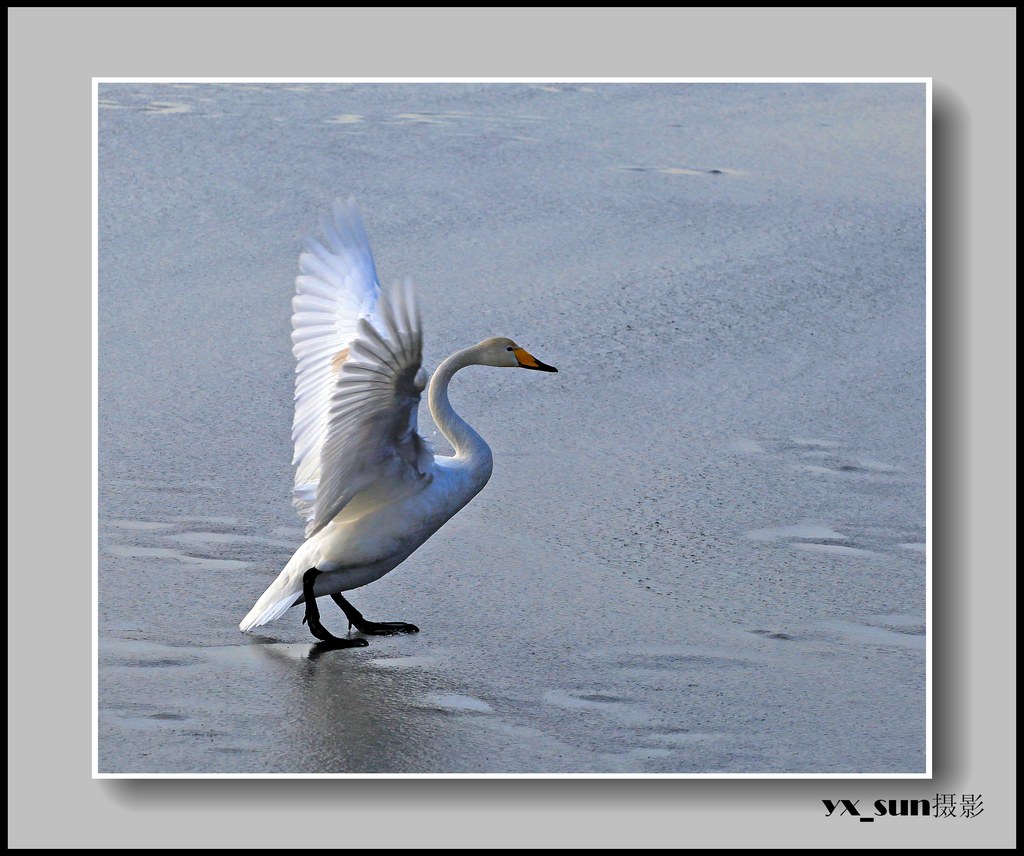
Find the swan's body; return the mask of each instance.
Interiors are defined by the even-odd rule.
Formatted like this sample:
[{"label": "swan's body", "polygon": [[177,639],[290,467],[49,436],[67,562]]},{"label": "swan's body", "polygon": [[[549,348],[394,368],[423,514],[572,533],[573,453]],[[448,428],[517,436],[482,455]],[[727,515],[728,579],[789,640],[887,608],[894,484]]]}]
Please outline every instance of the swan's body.
[{"label": "swan's body", "polygon": [[356,626],[370,632],[416,631],[412,625],[366,623],[340,593],[372,583],[399,565],[484,488],[492,472],[492,454],[485,441],[451,408],[446,391],[454,373],[471,364],[551,370],[509,339],[492,338],[454,354],[442,363],[429,386],[429,405],[436,424],[455,449],[455,456],[435,456],[431,444],[417,433],[417,408],[427,377],[421,365],[422,332],[415,294],[409,281],[384,292],[379,285],[370,247],[353,200],[345,206],[335,203],[333,220],[323,222],[324,243],[311,238],[301,258],[293,307],[293,350],[297,360],[294,432],[296,473],[293,502],[306,522],[307,539],[240,624],[245,632],[280,617],[289,607],[306,600],[311,629],[319,638],[336,639],[321,628],[314,598],[331,594]]}]

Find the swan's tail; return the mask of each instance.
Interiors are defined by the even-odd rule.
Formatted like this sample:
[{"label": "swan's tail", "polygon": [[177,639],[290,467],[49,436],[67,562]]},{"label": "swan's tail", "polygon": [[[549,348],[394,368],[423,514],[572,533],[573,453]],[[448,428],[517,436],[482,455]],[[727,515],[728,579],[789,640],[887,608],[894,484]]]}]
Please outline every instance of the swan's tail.
[{"label": "swan's tail", "polygon": [[241,632],[247,632],[281,617],[302,596],[302,579],[304,572],[315,564],[312,560],[313,549],[308,540],[295,553],[277,578],[258,600],[239,625]]},{"label": "swan's tail", "polygon": [[272,621],[284,614],[301,597],[301,591],[296,591],[282,596],[276,583],[261,596],[261,597],[239,625],[239,629],[243,632],[247,632]]}]

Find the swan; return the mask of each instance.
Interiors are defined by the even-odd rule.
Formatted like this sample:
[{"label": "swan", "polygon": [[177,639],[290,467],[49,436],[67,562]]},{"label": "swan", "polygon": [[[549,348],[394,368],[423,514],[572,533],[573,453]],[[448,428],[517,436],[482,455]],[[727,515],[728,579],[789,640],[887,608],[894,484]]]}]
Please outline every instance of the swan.
[{"label": "swan", "polygon": [[422,364],[422,327],[415,292],[409,278],[385,290],[380,286],[366,231],[355,200],[336,201],[320,224],[322,240],[309,237],[300,256],[292,319],[293,352],[297,362],[295,383],[293,504],[306,523],[304,542],[238,626],[245,633],[280,617],[295,604],[305,603],[304,622],[316,638],[333,647],[363,647],[366,639],[335,637],[322,625],[316,599],[329,594],[358,632],[369,635],[419,632],[417,626],[401,621],[376,622],[367,620],[341,593],[370,584],[398,566],[483,489],[492,473],[492,452],[484,440],[449,404],[448,386],[457,370],[477,365],[556,372],[509,338],[493,337],[452,354],[436,369],[427,391],[431,416],[456,453],[452,456],[436,455],[429,441],[417,432],[417,409],[428,378]]}]

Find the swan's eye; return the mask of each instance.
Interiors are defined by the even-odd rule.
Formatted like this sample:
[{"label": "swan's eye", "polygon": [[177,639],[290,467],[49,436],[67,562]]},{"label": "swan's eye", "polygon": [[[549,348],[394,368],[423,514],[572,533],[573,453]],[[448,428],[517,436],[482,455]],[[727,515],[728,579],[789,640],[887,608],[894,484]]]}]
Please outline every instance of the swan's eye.
[{"label": "swan's eye", "polygon": [[508,346],[506,350],[508,351],[512,351],[514,350],[512,346]]}]

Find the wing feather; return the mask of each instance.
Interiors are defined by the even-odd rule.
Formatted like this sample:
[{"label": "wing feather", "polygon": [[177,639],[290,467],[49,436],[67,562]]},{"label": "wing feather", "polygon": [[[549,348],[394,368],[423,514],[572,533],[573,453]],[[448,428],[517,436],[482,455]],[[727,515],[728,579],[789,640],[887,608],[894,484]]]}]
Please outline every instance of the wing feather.
[{"label": "wing feather", "polygon": [[374,486],[390,491],[425,477],[433,460],[432,446],[417,433],[417,408],[426,377],[422,369],[422,331],[414,290],[408,280],[384,292],[381,288],[366,232],[354,200],[334,202],[330,216],[321,219],[321,239],[307,238],[301,255],[293,305],[293,352],[297,362],[293,429],[295,477],[292,502],[307,523],[307,535],[312,535],[332,520],[358,492]]}]

